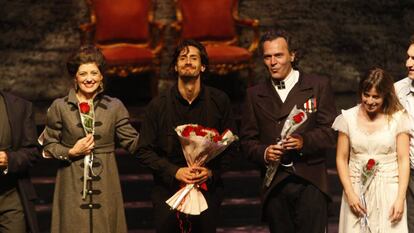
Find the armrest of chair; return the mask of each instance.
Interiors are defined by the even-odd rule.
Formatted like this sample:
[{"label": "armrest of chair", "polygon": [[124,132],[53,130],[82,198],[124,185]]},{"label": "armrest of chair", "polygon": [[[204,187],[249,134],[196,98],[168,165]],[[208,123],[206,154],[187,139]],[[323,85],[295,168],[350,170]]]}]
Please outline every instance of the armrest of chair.
[{"label": "armrest of chair", "polygon": [[165,36],[165,31],[166,25],[164,22],[158,21],[150,21],[150,24],[151,28],[156,29],[158,34],[158,38],[157,42],[153,41],[154,48],[153,52],[157,55],[159,54],[164,46]]},{"label": "armrest of chair", "polygon": [[95,29],[95,24],[93,23],[86,23],[79,25],[79,28],[81,36],[81,44],[85,44],[93,42],[92,41],[92,34]]},{"label": "armrest of chair", "polygon": [[238,17],[235,17],[235,21],[237,25],[249,27],[252,29],[254,34],[253,39],[251,43],[248,48],[248,51],[252,53],[257,49],[259,42],[260,35],[259,24],[259,20],[255,19],[242,19]]},{"label": "armrest of chair", "polygon": [[179,39],[180,41],[181,35],[180,35],[182,31],[182,21],[178,20],[179,21],[173,21],[169,26],[174,30],[176,34],[174,36],[175,40],[176,39],[175,43],[178,44]]},{"label": "armrest of chair", "polygon": [[180,33],[182,29],[182,25],[181,21],[175,21],[171,23],[170,26],[172,28],[178,33]]}]

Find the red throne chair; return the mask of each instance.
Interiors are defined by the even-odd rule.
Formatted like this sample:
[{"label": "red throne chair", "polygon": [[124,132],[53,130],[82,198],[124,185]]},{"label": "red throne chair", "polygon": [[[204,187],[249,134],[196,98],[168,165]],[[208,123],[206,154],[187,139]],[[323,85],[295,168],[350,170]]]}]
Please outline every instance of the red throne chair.
[{"label": "red throne chair", "polygon": [[152,0],[86,0],[90,14],[90,22],[79,26],[82,32],[82,43],[92,43],[101,49],[107,61],[107,69],[106,74],[110,76],[125,77],[131,74],[138,74],[146,72],[154,72],[154,77],[151,77],[151,93],[153,96],[157,94],[158,78],[159,74],[159,59],[160,53],[164,45],[164,24],[154,20],[154,6]]},{"label": "red throne chair", "polygon": [[[253,53],[257,48],[259,40],[259,21],[256,19],[240,19],[238,12],[238,0],[175,0],[177,20],[170,25],[178,32],[178,39],[194,39],[203,43],[206,47],[210,64],[209,68],[211,72],[222,75],[248,68],[251,72],[253,68]],[[243,26],[252,30],[252,39],[250,45],[245,48],[239,46],[239,36],[236,29],[237,26]]]}]

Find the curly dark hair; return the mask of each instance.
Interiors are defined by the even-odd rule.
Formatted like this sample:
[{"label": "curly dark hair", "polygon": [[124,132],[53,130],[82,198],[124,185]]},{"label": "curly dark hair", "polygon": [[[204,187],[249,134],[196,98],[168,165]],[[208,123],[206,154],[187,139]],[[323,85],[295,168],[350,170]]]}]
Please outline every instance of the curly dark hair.
[{"label": "curly dark hair", "polygon": [[104,74],[105,64],[105,60],[104,56],[100,50],[100,49],[96,47],[93,45],[83,45],[70,56],[66,64],[68,73],[69,73],[71,77],[75,77],[76,74],[80,65],[88,63],[96,63],[101,74]]}]

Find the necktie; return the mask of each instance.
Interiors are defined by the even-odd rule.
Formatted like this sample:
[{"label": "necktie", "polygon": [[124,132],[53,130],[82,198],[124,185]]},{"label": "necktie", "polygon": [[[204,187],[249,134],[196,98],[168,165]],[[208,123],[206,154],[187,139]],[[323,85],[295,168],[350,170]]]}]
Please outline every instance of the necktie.
[{"label": "necktie", "polygon": [[278,90],[285,89],[286,88],[285,83],[284,81],[273,81],[274,84]]}]

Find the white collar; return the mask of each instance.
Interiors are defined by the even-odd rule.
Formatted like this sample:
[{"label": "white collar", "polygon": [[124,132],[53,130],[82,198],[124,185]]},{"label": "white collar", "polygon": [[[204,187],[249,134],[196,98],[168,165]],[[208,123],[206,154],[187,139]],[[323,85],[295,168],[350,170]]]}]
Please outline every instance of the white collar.
[{"label": "white collar", "polygon": [[[299,78],[299,71],[295,70],[292,68],[287,76],[282,80],[281,79],[280,82],[284,82],[285,87],[284,89],[290,90],[297,82]],[[272,83],[272,84],[277,90],[281,90],[279,89],[277,89],[276,84],[274,81],[278,81],[280,80],[273,80]]]}]

